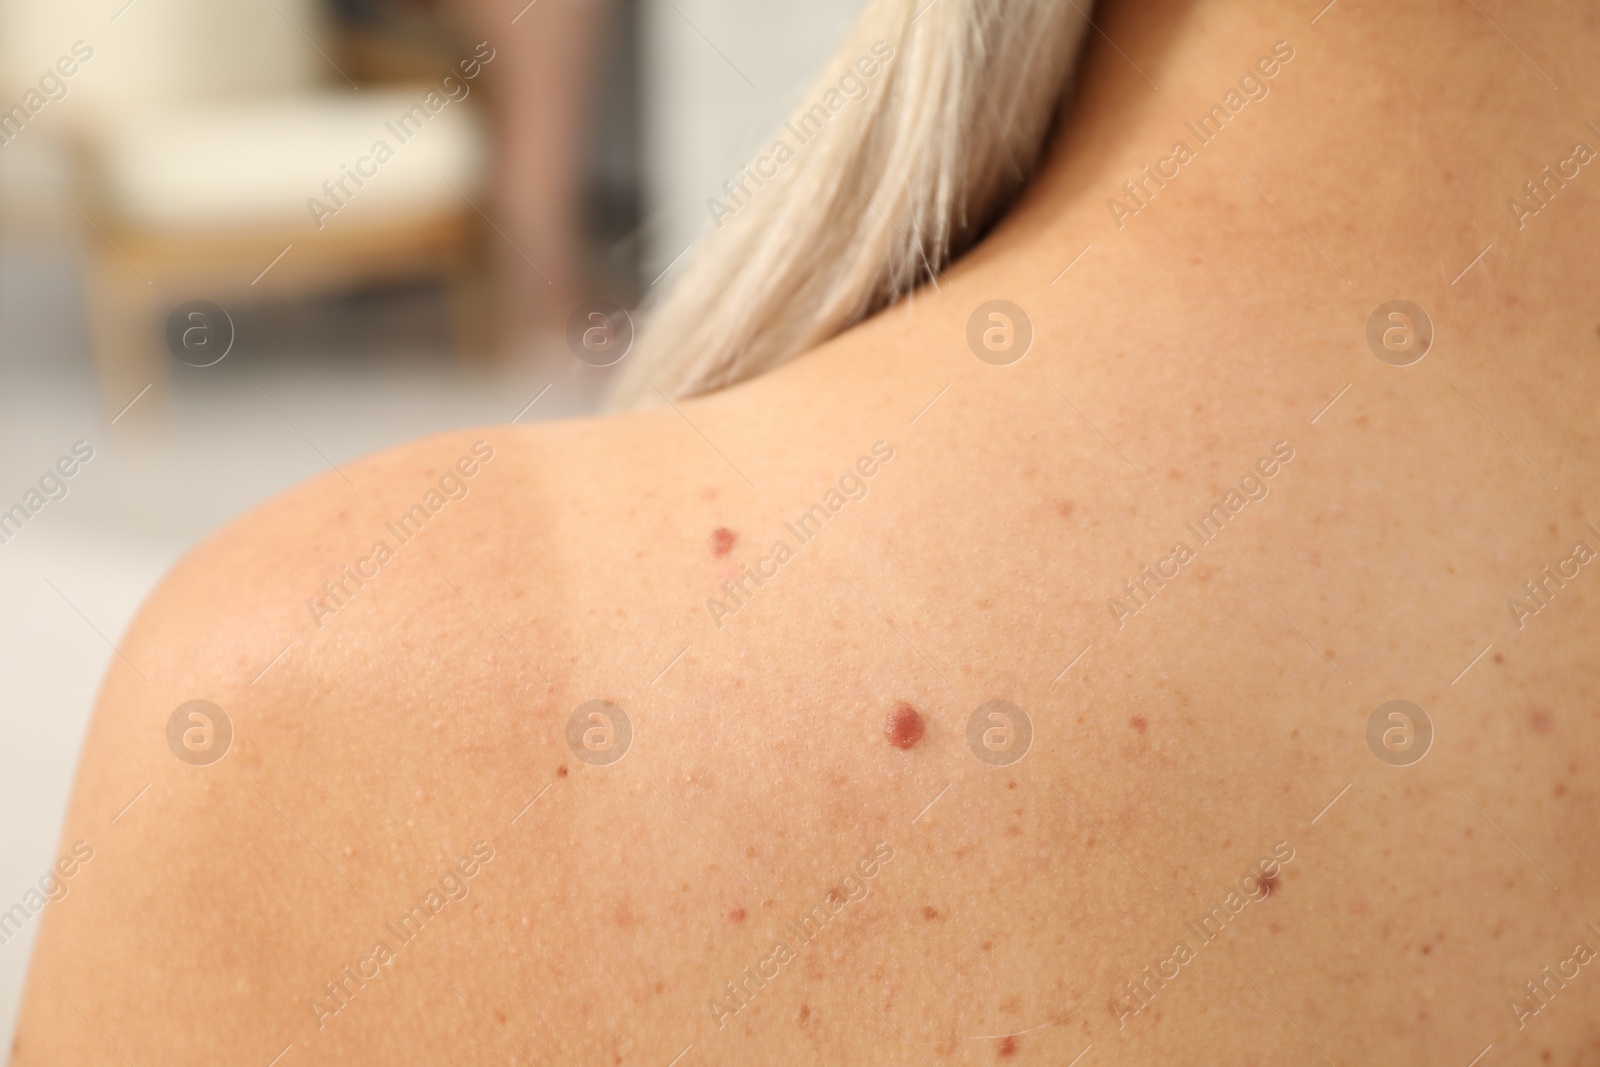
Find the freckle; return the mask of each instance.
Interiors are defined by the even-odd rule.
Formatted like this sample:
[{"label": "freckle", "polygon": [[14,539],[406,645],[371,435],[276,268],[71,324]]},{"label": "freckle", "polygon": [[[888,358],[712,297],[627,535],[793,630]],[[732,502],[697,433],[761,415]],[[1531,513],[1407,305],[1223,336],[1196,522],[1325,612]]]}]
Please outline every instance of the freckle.
[{"label": "freckle", "polygon": [[1013,790],[1017,788],[1017,783],[1013,780],[1008,781],[1008,789]]},{"label": "freckle", "polygon": [[1504,662],[1504,658],[1502,654],[1496,653],[1494,657],[1494,663],[1500,664]]},{"label": "freckle", "polygon": [[1558,783],[1553,790],[1553,796],[1560,797],[1565,795],[1567,791],[1567,786],[1563,783]]},{"label": "freckle", "polygon": [[728,920],[734,924],[739,924],[743,922],[746,917],[746,910],[742,907],[737,907],[728,912]]},{"label": "freckle", "polygon": [[1431,954],[1432,949],[1431,945],[1426,944],[1421,947],[1421,954],[1426,955]]},{"label": "freckle", "polygon": [[495,1016],[498,1023],[504,1025],[507,1021],[506,1015],[498,1009],[495,1009]]},{"label": "freckle", "polygon": [[908,702],[900,701],[888,716],[885,727],[885,735],[893,746],[904,750],[912,748],[922,737],[925,731],[925,724],[920,714]]},{"label": "freckle", "polygon": [[1180,481],[1182,478],[1181,472],[1175,468],[1171,468],[1168,472],[1168,479],[1174,481]]},{"label": "freckle", "polygon": [[1529,726],[1535,732],[1541,734],[1549,733],[1553,727],[1553,720],[1551,716],[1541,709],[1534,709],[1529,716]]},{"label": "freckle", "polygon": [[1142,735],[1147,732],[1147,720],[1142,716],[1135,715],[1129,721],[1131,728],[1137,733]]},{"label": "freckle", "polygon": [[811,1010],[808,1005],[802,1004],[798,1011],[798,1021],[803,1026],[808,1020],[811,1014]]},{"label": "freckle", "polygon": [[1262,872],[1259,876],[1259,881],[1263,889],[1265,896],[1270,896],[1277,886],[1279,880],[1276,875],[1272,875]]},{"label": "freckle", "polygon": [[1074,501],[1069,500],[1058,502],[1056,509],[1059,516],[1064,519],[1070,517],[1075,509]]},{"label": "freckle", "polygon": [[558,778],[563,778],[567,777],[569,773],[566,765],[560,765],[557,770],[556,774]]},{"label": "freckle", "polygon": [[922,909],[922,916],[927,921],[932,921],[936,920],[940,917],[940,913],[936,909],[930,905],[925,905]]},{"label": "freckle", "polygon": [[737,540],[737,534],[725,527],[719,527],[711,533],[711,542],[713,555],[719,558],[727,556],[732,549]]},{"label": "freckle", "polygon": [[1015,1037],[1011,1036],[1005,1036],[999,1044],[998,1051],[998,1057],[1008,1057],[1012,1055],[1016,1052],[1018,1046]]}]

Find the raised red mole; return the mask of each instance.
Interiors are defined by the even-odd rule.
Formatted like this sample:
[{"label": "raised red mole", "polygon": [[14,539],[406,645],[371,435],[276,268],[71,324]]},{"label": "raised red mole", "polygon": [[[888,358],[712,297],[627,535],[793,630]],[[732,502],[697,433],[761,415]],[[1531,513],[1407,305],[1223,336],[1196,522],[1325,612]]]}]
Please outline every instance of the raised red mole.
[{"label": "raised red mole", "polygon": [[905,750],[912,748],[922,737],[925,731],[925,724],[922,717],[913,706],[906,702],[902,701],[897,703],[888,716],[885,727],[885,735],[895,747]]},{"label": "raised red mole", "polygon": [[1017,1048],[1017,1042],[1014,1036],[1006,1036],[999,1042],[998,1053],[998,1057],[1008,1057],[1014,1054]]},{"label": "raised red mole", "polygon": [[720,558],[728,555],[737,541],[737,534],[725,527],[719,527],[712,532],[710,539],[714,556]]}]

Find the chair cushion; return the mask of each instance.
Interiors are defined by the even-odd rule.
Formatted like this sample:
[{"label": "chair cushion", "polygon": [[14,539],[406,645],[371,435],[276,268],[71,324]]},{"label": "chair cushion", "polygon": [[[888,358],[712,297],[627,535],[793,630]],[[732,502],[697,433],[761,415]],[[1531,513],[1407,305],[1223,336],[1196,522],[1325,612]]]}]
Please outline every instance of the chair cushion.
[{"label": "chair cushion", "polygon": [[306,231],[464,207],[461,192],[472,197],[484,184],[488,138],[475,102],[453,101],[434,85],[341,93],[331,92],[170,107],[150,114],[125,116],[102,128],[92,140],[107,206],[129,224],[156,230],[237,229],[289,226]]}]

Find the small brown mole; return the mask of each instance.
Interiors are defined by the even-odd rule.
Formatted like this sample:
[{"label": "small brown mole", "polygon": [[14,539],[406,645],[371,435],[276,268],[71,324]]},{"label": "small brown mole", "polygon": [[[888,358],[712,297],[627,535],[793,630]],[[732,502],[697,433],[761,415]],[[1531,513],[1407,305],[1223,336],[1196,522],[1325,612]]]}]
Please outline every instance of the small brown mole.
[{"label": "small brown mole", "polygon": [[1269,874],[1264,871],[1259,873],[1259,882],[1263,890],[1264,895],[1263,899],[1274,892],[1279,882],[1279,877],[1275,874]]},{"label": "small brown mole", "polygon": [[909,750],[921,739],[925,731],[925,724],[922,717],[913,706],[904,701],[899,701],[888,715],[885,726],[885,735],[891,744],[903,750]]},{"label": "small brown mole", "polygon": [[725,527],[718,527],[712,533],[710,538],[713,555],[718,558],[726,557],[731,551],[737,540],[737,534]]},{"label": "small brown mole", "polygon": [[1014,1055],[1017,1049],[1018,1045],[1015,1037],[1009,1035],[1001,1039],[998,1048],[997,1055],[1002,1058]]},{"label": "small brown mole", "polygon": [[568,768],[563,764],[558,767],[556,774],[558,778],[564,778],[569,775]]}]

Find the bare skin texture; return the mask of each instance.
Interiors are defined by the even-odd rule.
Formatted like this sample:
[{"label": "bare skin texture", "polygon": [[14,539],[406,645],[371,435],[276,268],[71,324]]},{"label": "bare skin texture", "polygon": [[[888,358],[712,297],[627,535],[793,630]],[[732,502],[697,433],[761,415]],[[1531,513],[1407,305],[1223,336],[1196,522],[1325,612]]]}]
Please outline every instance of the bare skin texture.
[{"label": "bare skin texture", "polygon": [[[1214,2],[1105,10],[1071,119],[1028,196],[985,243],[932,288],[781,371],[725,393],[639,417],[449,434],[352,463],[263,507],[198,548],[154,594],[111,665],[64,836],[96,851],[42,922],[14,1064],[605,1063],[609,1064],[1020,1063],[1437,1064],[1600,1063],[1596,720],[1600,561],[1570,564],[1578,541],[1597,551],[1597,163],[1582,167],[1529,218],[1508,205],[1581,142],[1600,149],[1599,27],[1586,4],[1335,4]],[[223,760],[195,767],[174,758],[165,734],[174,707],[197,698],[225,708],[236,734]],[[1435,344],[1411,367],[1380,362],[1365,339],[1374,308],[1403,297],[1431,314]],[[1007,367],[975,359],[965,339],[973,309],[1000,298],[1026,309],[1032,348]],[[1010,700],[1031,722],[1031,748],[1010,765],[977,758],[967,739],[974,708]],[[1282,40],[1294,55],[1206,146],[1184,130]],[[386,529],[482,439],[494,454],[406,545]],[[306,601],[380,539],[395,556],[318,626]],[[1108,201],[1181,138],[1196,155],[1118,227]],[[787,529],[880,443],[892,451],[807,541]],[[1435,733],[1426,757],[1405,767],[1404,720],[1368,721],[1390,699],[1422,707]],[[633,728],[627,755],[605,766],[605,721],[569,717],[591,699],[621,706]],[[1209,541],[1187,529],[1220,503],[1229,517]],[[1004,722],[982,718],[978,749],[1004,751]],[[427,914],[408,941],[388,925],[419,903]],[[733,601],[741,565],[768,575]]]}]

